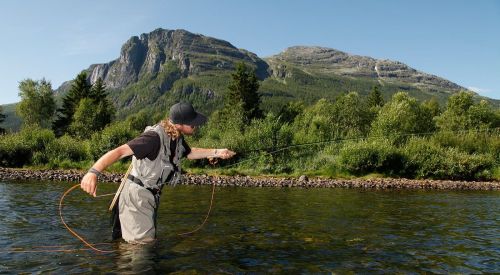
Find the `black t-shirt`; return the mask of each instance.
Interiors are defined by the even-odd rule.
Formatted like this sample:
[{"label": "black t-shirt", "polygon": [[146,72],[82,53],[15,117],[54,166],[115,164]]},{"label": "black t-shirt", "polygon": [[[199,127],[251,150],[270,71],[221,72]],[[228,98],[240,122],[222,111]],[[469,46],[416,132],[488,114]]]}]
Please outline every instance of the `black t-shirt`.
[{"label": "black t-shirt", "polygon": [[[161,142],[159,135],[153,131],[148,131],[143,133],[138,137],[132,140],[127,143],[134,153],[134,156],[138,159],[143,159],[147,157],[148,159],[153,160],[156,158],[160,150]],[[174,156],[177,143],[177,140],[171,140],[170,145],[170,149],[172,153],[170,157],[170,161],[172,162]],[[183,138],[183,145],[186,149],[182,157],[186,157],[192,150]]]}]

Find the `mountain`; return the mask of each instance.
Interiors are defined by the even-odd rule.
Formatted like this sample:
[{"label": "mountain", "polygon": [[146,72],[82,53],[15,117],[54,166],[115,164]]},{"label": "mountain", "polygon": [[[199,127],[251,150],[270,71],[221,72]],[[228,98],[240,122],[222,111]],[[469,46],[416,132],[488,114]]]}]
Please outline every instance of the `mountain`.
[{"label": "mountain", "polygon": [[[264,59],[269,64],[270,77],[262,82],[261,90],[269,99],[262,104],[273,110],[273,105],[283,101],[300,99],[308,103],[314,102],[321,97],[333,99],[340,94],[350,91],[356,91],[363,95],[367,95],[374,85],[378,85],[387,100],[396,92],[403,91],[420,100],[436,98],[443,106],[449,96],[461,90],[467,89],[445,79],[416,70],[398,61],[376,59],[369,57],[348,54],[344,52],[329,48],[313,46],[293,46],[278,54]],[[495,106],[500,107],[500,101],[482,97],[476,94],[477,100],[486,99]]]},{"label": "mountain", "polygon": [[237,49],[228,42],[221,40],[191,33],[184,30],[168,30],[158,29],[148,34],[143,34],[139,37],[135,36],[129,39],[122,47],[120,57],[112,62],[105,64],[95,64],[90,67],[90,81],[94,82],[100,76],[109,88],[122,89],[133,83],[137,82],[142,76],[159,74],[164,68],[165,63],[172,62],[180,69],[180,76],[184,77],[209,71],[232,70],[236,62],[244,62],[254,64],[261,78],[267,77],[267,64],[255,55],[247,51]]},{"label": "mountain", "polygon": [[447,91],[452,93],[461,90],[466,90],[465,88],[442,78],[424,73],[416,70],[398,61],[384,60],[380,60],[369,57],[348,54],[344,52],[333,49],[322,47],[315,47],[295,46],[287,49],[283,52],[267,59],[267,61],[272,67],[277,69],[274,77],[280,77],[279,69],[284,64],[290,64],[299,68],[311,74],[330,74],[358,78],[363,78],[376,79],[382,87],[387,83],[405,83],[424,90],[439,91]]},{"label": "mountain", "polygon": [[[131,113],[146,109],[152,109],[156,111],[163,111],[171,102],[183,99],[195,102],[202,111],[210,112],[221,104],[223,95],[227,88],[227,82],[233,69],[238,62],[244,62],[254,68],[259,78],[264,79],[269,77],[268,64],[263,60],[251,52],[237,48],[226,41],[188,32],[184,30],[171,30],[157,29],[150,33],[132,37],[122,46],[119,58],[108,63],[91,65],[87,70],[89,82],[94,83],[99,77],[103,79],[110,94],[119,111],[118,115],[121,119]],[[70,88],[71,81],[64,83],[56,90],[56,94],[62,95]]]},{"label": "mountain", "polygon": [[[398,61],[382,60],[350,54],[330,48],[299,46],[290,47],[278,54],[262,59],[255,54],[243,49],[239,49],[226,41],[182,30],[157,29],[151,32],[131,37],[121,48],[120,56],[111,62],[92,65],[86,69],[89,82],[94,83],[98,78],[102,78],[117,109],[119,120],[138,112],[164,113],[173,102],[181,100],[191,101],[197,108],[208,114],[222,105],[229,81],[236,63],[243,62],[254,68],[261,82],[260,92],[263,96],[262,107],[266,110],[276,110],[288,101],[301,100],[308,104],[313,103],[320,98],[333,99],[339,95],[349,91],[356,91],[363,95],[367,95],[374,85],[378,85],[386,99],[396,92],[405,91],[422,101],[435,97],[442,105],[449,96],[465,88],[445,79],[418,71]],[[59,98],[71,87],[71,81],[66,81],[55,92]],[[486,99],[495,106],[500,107],[500,100]],[[484,97],[477,96],[478,101]]]}]

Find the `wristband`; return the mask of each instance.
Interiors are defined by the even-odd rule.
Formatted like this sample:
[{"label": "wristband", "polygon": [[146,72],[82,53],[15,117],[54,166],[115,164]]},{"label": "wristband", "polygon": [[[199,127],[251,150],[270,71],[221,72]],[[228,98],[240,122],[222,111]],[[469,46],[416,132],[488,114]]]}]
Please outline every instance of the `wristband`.
[{"label": "wristband", "polygon": [[98,177],[102,175],[102,173],[93,167],[91,167],[88,171],[88,173],[92,173],[96,175]]}]

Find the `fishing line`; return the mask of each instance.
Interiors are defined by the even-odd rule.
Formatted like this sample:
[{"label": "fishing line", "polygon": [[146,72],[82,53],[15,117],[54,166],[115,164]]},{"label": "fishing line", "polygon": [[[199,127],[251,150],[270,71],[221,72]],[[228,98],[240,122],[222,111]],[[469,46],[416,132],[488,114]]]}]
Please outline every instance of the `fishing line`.
[{"label": "fishing line", "polygon": [[[6,250],[0,251],[0,253],[25,253],[56,252],[69,252],[84,251],[93,250],[97,252],[104,253],[112,253],[118,250],[103,250],[94,246],[104,244],[108,245],[113,243],[100,243],[92,244],[88,242],[81,236],[72,229],[69,226],[65,221],[62,213],[63,205],[64,198],[72,191],[76,188],[80,186],[80,184],[76,184],[67,190],[61,197],[59,203],[59,215],[62,223],[68,231],[82,242],[90,248],[62,249],[65,247],[71,245],[47,246],[35,246],[31,248],[59,248],[57,249],[36,249],[26,250],[22,248],[11,248],[10,250]],[[103,196],[111,195],[109,194],[100,195]]]},{"label": "fishing line", "polygon": [[102,250],[97,248],[88,242],[82,237],[68,226],[65,221],[63,217],[62,211],[63,203],[65,196],[70,193],[70,192],[76,188],[80,187],[80,184],[77,184],[67,190],[61,197],[59,204],[59,213],[61,221],[68,231],[71,233],[86,245],[93,250],[97,252],[106,253],[112,253],[116,251],[117,250]]},{"label": "fishing line", "polygon": [[213,181],[212,186],[212,190],[210,203],[209,208],[204,220],[198,227],[191,231],[183,233],[180,233],[177,235],[182,236],[183,236],[191,234],[198,231],[199,230],[204,226],[208,219],[209,215],[210,215],[214,199],[215,194],[215,190],[216,184],[215,186],[215,181]]}]

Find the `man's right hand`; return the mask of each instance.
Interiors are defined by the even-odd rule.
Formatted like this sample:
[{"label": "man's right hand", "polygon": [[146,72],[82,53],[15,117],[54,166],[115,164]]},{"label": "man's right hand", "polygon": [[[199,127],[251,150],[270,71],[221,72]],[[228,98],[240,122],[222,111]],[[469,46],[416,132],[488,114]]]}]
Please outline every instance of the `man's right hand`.
[{"label": "man's right hand", "polygon": [[97,175],[93,173],[87,173],[82,179],[81,184],[81,188],[86,192],[95,197],[96,196],[97,182]]}]

